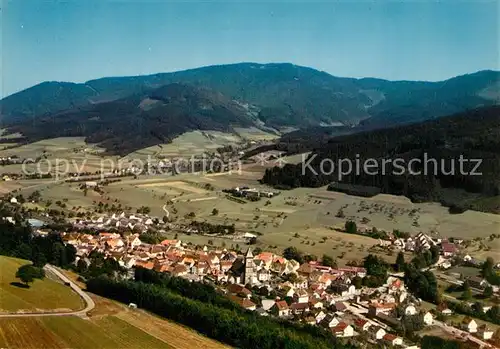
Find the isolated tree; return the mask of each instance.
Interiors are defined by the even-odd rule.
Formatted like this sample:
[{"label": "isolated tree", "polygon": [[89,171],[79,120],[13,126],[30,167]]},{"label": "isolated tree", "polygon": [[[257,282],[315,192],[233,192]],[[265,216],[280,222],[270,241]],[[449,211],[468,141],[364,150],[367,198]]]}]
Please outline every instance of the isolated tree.
[{"label": "isolated tree", "polygon": [[336,260],[332,257],[325,254],[322,257],[322,264],[329,267],[336,268],[337,266]]},{"label": "isolated tree", "polygon": [[431,245],[430,251],[431,255],[431,259],[430,264],[434,264],[438,262],[440,254],[440,250],[438,246],[434,245],[432,247]]},{"label": "isolated tree", "polygon": [[318,260],[317,256],[312,254],[307,254],[309,255],[305,255],[304,258],[305,262],[317,261]]},{"label": "isolated tree", "polygon": [[362,281],[363,281],[361,277],[357,276],[355,276],[352,280],[352,285],[354,285],[356,289],[361,289],[362,287]]},{"label": "isolated tree", "polygon": [[400,251],[397,256],[396,261],[396,265],[395,263],[396,269],[396,271],[400,272],[404,270],[405,264],[404,253],[401,251]]},{"label": "isolated tree", "polygon": [[293,259],[302,264],[304,261],[304,259],[301,253],[300,253],[296,247],[289,247],[285,249],[283,253],[283,257],[290,260]]},{"label": "isolated tree", "polygon": [[86,262],[82,259],[79,259],[76,266],[76,271],[81,274],[86,272],[87,268],[88,267]]},{"label": "isolated tree", "polygon": [[25,285],[29,286],[29,283],[33,282],[35,278],[42,279],[45,277],[45,273],[43,269],[41,268],[35,267],[30,264],[29,264],[19,267],[16,273],[16,278],[19,278]]},{"label": "isolated tree", "polygon": [[357,227],[355,222],[351,221],[347,221],[345,224],[345,229],[346,233],[355,234],[357,233]]},{"label": "isolated tree", "polygon": [[219,210],[215,208],[212,210],[212,215],[215,216],[217,216],[219,214]]},{"label": "isolated tree", "polygon": [[462,299],[467,300],[473,299],[472,298],[472,291],[468,282],[466,280],[463,285],[463,288]]},{"label": "isolated tree", "polygon": [[471,306],[473,307],[471,307],[473,311],[477,314],[483,313],[483,307],[481,302],[476,302]]},{"label": "isolated tree", "polygon": [[488,257],[482,266],[482,276],[486,278],[490,277],[494,272],[494,269],[495,263],[493,259],[494,258]]},{"label": "isolated tree", "polygon": [[488,286],[484,289],[483,294],[483,295],[485,298],[489,298],[493,296],[493,290],[492,286]]},{"label": "isolated tree", "polygon": [[364,260],[363,265],[367,270],[367,274],[372,276],[384,278],[384,282],[387,275],[388,267],[387,263],[381,258],[371,254],[369,254]]}]

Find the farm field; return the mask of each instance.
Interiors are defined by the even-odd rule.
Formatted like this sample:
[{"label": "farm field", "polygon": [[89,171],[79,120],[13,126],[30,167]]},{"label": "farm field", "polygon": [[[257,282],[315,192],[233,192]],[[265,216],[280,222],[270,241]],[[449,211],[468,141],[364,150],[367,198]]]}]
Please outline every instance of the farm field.
[{"label": "farm field", "polygon": [[[89,189],[86,196],[77,183],[56,183],[52,180],[40,181],[0,182],[0,190],[6,191],[20,185],[25,196],[34,190],[40,190],[43,198],[55,202],[65,197],[67,209],[79,207],[92,210],[98,202],[131,207],[132,212],[142,206],[150,207],[152,215],[160,217],[165,215],[164,204],[175,221],[188,221],[184,217],[193,213],[195,219],[221,224],[235,224],[237,230],[261,233],[259,240],[260,247],[297,245],[299,249],[314,250],[318,253],[326,251],[332,252],[333,247],[326,248],[327,243],[311,245],[317,234],[341,238],[332,228],[341,228],[347,220],[353,220],[360,226],[390,231],[397,229],[415,234],[422,232],[435,236],[471,239],[477,237],[485,238],[485,246],[471,246],[469,251],[479,258],[500,254],[500,240],[487,241],[488,236],[500,232],[500,215],[469,211],[459,214],[450,214],[447,208],[437,203],[412,203],[408,198],[382,194],[369,198],[358,197],[336,192],[327,191],[326,187],[318,188],[301,188],[285,191],[273,198],[242,204],[228,199],[222,190],[240,186],[265,187],[258,182],[266,168],[275,164],[243,164],[241,170],[230,173],[182,173],[177,175],[127,177],[103,187],[103,195]],[[186,241],[208,243],[209,237],[186,237]],[[359,242],[356,249],[364,245],[365,250],[379,242],[376,240]],[[293,239],[294,234],[311,234],[310,246],[304,239]],[[339,247],[332,253],[340,255],[350,250]],[[235,243],[226,239],[221,241],[230,246]],[[218,212],[217,216],[212,214],[214,207]],[[358,241],[350,235],[350,241]]]},{"label": "farm field", "polygon": [[104,349],[131,348],[173,348],[177,349],[204,348],[212,349],[225,348],[223,344],[207,338],[185,327],[162,319],[140,310],[131,310],[123,305],[95,295],[91,295],[96,303],[96,308],[90,312],[88,320],[73,316],[65,317],[42,317],[7,319],[0,319],[0,347],[16,349],[62,348],[89,349],[99,348]]},{"label": "farm field", "polygon": [[52,280],[50,275],[47,274],[44,280],[36,280],[30,284],[30,288],[23,288],[10,283],[20,283],[19,279],[15,278],[15,274],[19,266],[30,263],[28,261],[2,256],[0,256],[0,312],[52,311],[73,310],[77,310],[83,308],[83,303],[79,296],[68,287],[60,282]]}]

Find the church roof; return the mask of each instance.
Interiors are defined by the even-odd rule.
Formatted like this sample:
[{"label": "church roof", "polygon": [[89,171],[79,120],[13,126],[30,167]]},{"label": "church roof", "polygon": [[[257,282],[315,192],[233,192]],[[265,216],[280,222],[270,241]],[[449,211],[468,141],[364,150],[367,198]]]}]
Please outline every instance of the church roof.
[{"label": "church roof", "polygon": [[248,248],[248,249],[245,255],[246,258],[252,258],[254,257],[252,253],[251,248]]}]

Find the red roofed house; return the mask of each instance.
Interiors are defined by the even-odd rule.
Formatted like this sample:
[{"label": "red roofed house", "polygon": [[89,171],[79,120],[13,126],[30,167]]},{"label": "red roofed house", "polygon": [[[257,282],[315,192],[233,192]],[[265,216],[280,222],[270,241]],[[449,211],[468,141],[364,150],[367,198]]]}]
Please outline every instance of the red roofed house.
[{"label": "red roofed house", "polygon": [[441,247],[442,252],[444,257],[450,257],[454,255],[458,252],[458,250],[455,244],[448,242],[442,242]]},{"label": "red roofed house", "polygon": [[382,339],[385,340],[383,341],[392,345],[402,345],[403,343],[403,339],[392,334],[385,334]]},{"label": "red roofed house", "polygon": [[229,296],[228,298],[239,305],[245,309],[250,310],[256,310],[256,304],[246,298],[242,298],[235,296]]},{"label": "red roofed house", "polygon": [[167,246],[180,247],[181,245],[181,241],[179,240],[167,240],[169,239],[161,241],[161,243],[162,245]]},{"label": "red roofed house", "polygon": [[275,303],[271,309],[271,312],[275,315],[281,317],[290,315],[290,309],[286,301],[282,300],[283,301],[278,301]]},{"label": "red roofed house", "polygon": [[250,298],[252,294],[252,292],[243,286],[236,284],[230,284],[226,288],[229,293],[234,295],[238,295],[246,298]]},{"label": "red roofed house", "polygon": [[290,307],[291,307],[292,312],[295,314],[302,314],[309,311],[309,304],[307,303],[292,303]]},{"label": "red roofed house", "polygon": [[151,270],[152,269],[154,268],[154,263],[151,261],[139,261],[141,260],[137,261],[136,260],[135,265],[136,267],[140,267]]},{"label": "red roofed house", "polygon": [[355,320],[354,324],[357,330],[358,329],[360,331],[366,331],[370,328],[371,324],[369,321],[364,319],[359,318]]},{"label": "red roofed house", "polygon": [[352,326],[344,322],[339,322],[335,327],[331,328],[331,330],[332,334],[336,337],[352,337],[354,334],[354,330]]},{"label": "red roofed house", "polygon": [[187,275],[189,270],[188,267],[182,264],[179,264],[175,266],[171,273],[175,276],[182,276]]}]

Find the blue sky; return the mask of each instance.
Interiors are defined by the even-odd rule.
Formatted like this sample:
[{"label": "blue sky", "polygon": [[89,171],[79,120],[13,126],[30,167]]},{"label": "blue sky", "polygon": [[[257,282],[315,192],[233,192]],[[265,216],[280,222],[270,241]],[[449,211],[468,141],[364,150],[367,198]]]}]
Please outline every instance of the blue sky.
[{"label": "blue sky", "polygon": [[360,77],[370,76],[396,80],[442,80],[453,76],[485,69],[499,69],[499,1],[403,1],[324,1],[318,2],[280,1],[222,2],[200,1],[122,1],[88,0],[61,2],[26,0],[0,0],[2,4],[1,15],[1,86],[0,95],[4,96],[47,80],[80,82],[105,76],[135,75],[172,71],[207,65],[240,62],[290,62],[326,71],[335,76]]}]

